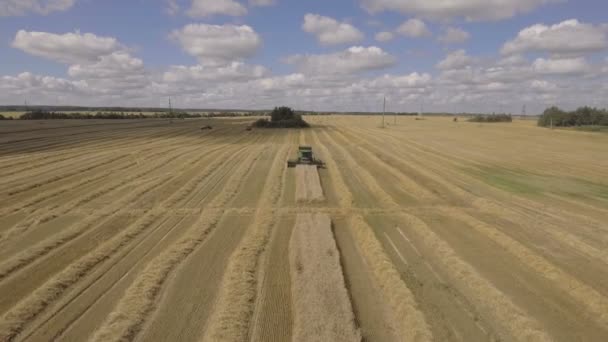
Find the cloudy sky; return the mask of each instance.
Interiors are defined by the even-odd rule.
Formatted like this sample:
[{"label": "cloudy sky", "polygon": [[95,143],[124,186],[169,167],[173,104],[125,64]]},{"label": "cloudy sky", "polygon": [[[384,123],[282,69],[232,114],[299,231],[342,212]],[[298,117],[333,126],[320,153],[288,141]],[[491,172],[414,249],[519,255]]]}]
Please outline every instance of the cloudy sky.
[{"label": "cloudy sky", "polygon": [[389,110],[409,111],[486,112],[503,112],[521,113],[525,104],[528,113],[538,112],[550,105],[572,108],[583,105],[608,107],[608,2],[602,0],[215,0],[0,0],[0,104],[41,104],[166,106],[169,97],[181,108],[266,108],[278,105],[289,105],[299,109],[321,110],[376,111],[381,109],[382,99],[386,95]]}]

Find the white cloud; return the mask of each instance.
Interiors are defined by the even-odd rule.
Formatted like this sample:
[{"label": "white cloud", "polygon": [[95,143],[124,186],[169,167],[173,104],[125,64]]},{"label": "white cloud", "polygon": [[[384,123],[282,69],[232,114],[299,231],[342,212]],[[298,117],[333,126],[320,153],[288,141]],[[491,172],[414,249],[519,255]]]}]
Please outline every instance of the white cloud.
[{"label": "white cloud", "polygon": [[0,3],[0,17],[5,16],[20,16],[32,13],[47,15],[53,12],[65,11],[72,7],[76,2],[76,0],[2,0]]},{"label": "white cloud", "polygon": [[262,44],[261,40],[257,33],[249,26],[244,25],[238,26],[227,24],[223,25],[191,24],[184,27],[180,30],[174,30],[169,36],[178,42],[187,53],[198,58],[201,64],[225,64],[234,60],[238,60],[252,56]]},{"label": "white cloud", "polygon": [[514,39],[504,44],[501,51],[504,54],[510,54],[528,52],[546,52],[556,54],[580,54],[603,50],[608,46],[606,31],[603,27],[582,23],[575,19],[571,19],[551,26],[537,24],[529,27],[519,32],[518,36]]},{"label": "white cloud", "polygon": [[519,13],[523,13],[528,12],[544,4],[555,2],[555,0],[456,0],[452,1],[444,0],[361,0],[362,7],[372,13],[376,13],[384,11],[396,11],[405,14],[420,16],[427,18],[442,20],[457,18],[463,18],[469,21],[489,21],[505,19],[512,17]]},{"label": "white cloud", "polygon": [[473,64],[475,60],[471,56],[467,55],[466,51],[462,49],[450,53],[441,61],[437,64],[437,68],[444,70],[462,69]]},{"label": "white cloud", "polygon": [[177,15],[180,11],[181,8],[180,7],[177,1],[178,0],[167,0],[166,6],[165,10],[167,14],[172,15]]},{"label": "white cloud", "polygon": [[79,32],[60,34],[56,34],[44,32],[30,32],[21,30],[17,32],[12,44],[13,47],[30,54],[63,63],[79,63],[85,61],[96,61],[100,56],[109,54],[123,48],[115,38],[107,37],[102,37],[89,33],[82,34]]},{"label": "white cloud", "polygon": [[295,55],[287,58],[286,62],[297,66],[302,73],[316,75],[338,74],[351,75],[359,72],[386,68],[395,64],[396,60],[394,57],[377,47],[352,47],[344,51],[336,53],[315,55]]},{"label": "white cloud", "polygon": [[323,16],[316,14],[306,14],[304,17],[304,21],[302,28],[304,31],[315,35],[320,43],[324,45],[336,45],[354,43],[361,41],[364,37],[363,33],[350,24],[338,21],[332,18]]},{"label": "white cloud", "polygon": [[207,17],[215,15],[242,16],[247,15],[247,9],[243,5],[236,1],[232,0],[193,0],[191,8],[188,10],[187,14],[192,17]]},{"label": "white cloud", "polygon": [[536,80],[532,80],[529,84],[531,88],[537,91],[544,92],[550,92],[554,91],[558,89],[557,85],[551,82],[549,82],[545,80],[541,80],[535,79]]},{"label": "white cloud", "polygon": [[539,73],[544,74],[580,74],[584,73],[590,69],[590,67],[584,58],[580,57],[576,58],[548,59],[538,58],[534,61],[533,66],[534,70]]},{"label": "white cloud", "polygon": [[144,66],[142,60],[131,56],[125,52],[114,52],[112,54],[100,57],[98,62],[86,64],[75,64],[70,66],[68,70],[68,75],[74,78],[83,79],[116,78],[126,77],[128,75],[139,75],[144,73]]},{"label": "white cloud", "polygon": [[407,75],[391,75],[387,74],[377,78],[368,81],[364,81],[365,85],[370,88],[384,89],[388,89],[392,88],[396,89],[407,88],[416,88],[425,87],[431,84],[432,78],[431,74],[425,73],[419,73],[415,72]]},{"label": "white cloud", "polygon": [[163,74],[163,80],[170,83],[183,82],[191,82],[202,81],[207,82],[211,81],[216,82],[223,82],[246,81],[261,78],[266,76],[270,73],[264,66],[248,65],[241,62],[232,62],[222,67],[212,67],[200,65],[192,66],[173,66]]},{"label": "white cloud", "polygon": [[410,19],[403,23],[397,28],[396,32],[404,36],[412,38],[416,38],[427,37],[431,35],[431,33],[424,22],[418,19]]},{"label": "white cloud", "polygon": [[438,39],[441,42],[447,44],[458,44],[463,43],[470,39],[470,33],[459,28],[453,27],[448,27]]},{"label": "white cloud", "polygon": [[375,40],[379,42],[388,42],[394,39],[394,35],[392,32],[384,31],[382,32],[380,32],[375,35]]},{"label": "white cloud", "polygon": [[276,0],[249,0],[249,4],[252,6],[270,6],[276,4]]}]

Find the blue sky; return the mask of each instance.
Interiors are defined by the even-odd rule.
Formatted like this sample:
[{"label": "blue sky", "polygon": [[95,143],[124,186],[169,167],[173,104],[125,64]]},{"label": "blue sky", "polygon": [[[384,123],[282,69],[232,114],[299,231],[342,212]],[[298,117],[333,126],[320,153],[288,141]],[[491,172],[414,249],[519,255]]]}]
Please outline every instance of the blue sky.
[{"label": "blue sky", "polygon": [[[449,4],[428,5],[424,0],[306,0],[275,0],[262,6],[254,4],[255,0],[105,0],[0,0],[0,104],[14,104],[16,98],[29,98],[30,102],[55,104],[156,106],[171,95],[184,107],[267,107],[280,104],[323,110],[374,110],[379,98],[387,96],[395,110],[416,110],[422,102],[431,111],[494,111],[499,108],[516,113],[523,104],[540,111],[549,104],[572,107],[588,104],[608,107],[603,95],[608,71],[606,25],[608,5],[605,1],[496,0],[494,5],[482,0],[463,0]],[[519,31],[542,24],[539,34],[518,38]],[[94,47],[104,38],[114,39],[114,46],[102,51]],[[424,30],[399,30],[400,25],[415,20]],[[250,29],[241,38],[243,46],[238,45],[232,35],[244,27]],[[379,42],[375,37],[378,32],[391,32],[393,39]],[[449,28],[460,33],[446,41],[440,39]],[[507,52],[503,49],[510,41],[515,47]],[[348,52],[351,47],[363,47],[362,51]],[[306,14],[313,16],[305,29]],[[197,26],[186,34],[187,25]],[[221,38],[208,39],[221,31]],[[225,48],[220,59],[214,54]],[[177,5],[170,14],[170,4]],[[321,41],[321,34],[331,42]]]}]

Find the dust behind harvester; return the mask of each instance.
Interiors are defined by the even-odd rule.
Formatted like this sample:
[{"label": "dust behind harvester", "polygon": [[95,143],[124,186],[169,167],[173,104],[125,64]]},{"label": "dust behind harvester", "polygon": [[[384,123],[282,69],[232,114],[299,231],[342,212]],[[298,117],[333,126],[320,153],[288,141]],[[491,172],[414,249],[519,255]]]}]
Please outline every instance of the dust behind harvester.
[{"label": "dust behind harvester", "polygon": [[298,151],[298,159],[292,159],[287,162],[288,167],[294,167],[297,165],[315,165],[319,168],[324,168],[325,165],[323,161],[319,159],[315,159],[313,154],[312,147],[308,146],[299,146]]}]

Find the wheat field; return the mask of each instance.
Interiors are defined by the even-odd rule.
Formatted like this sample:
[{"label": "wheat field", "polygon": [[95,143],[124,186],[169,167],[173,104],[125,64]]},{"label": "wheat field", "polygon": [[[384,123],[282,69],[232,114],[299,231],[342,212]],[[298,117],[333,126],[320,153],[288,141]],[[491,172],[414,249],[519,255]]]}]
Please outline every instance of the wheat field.
[{"label": "wheat field", "polygon": [[[402,116],[385,128],[379,128],[380,117],[336,116],[306,118],[314,127],[303,130],[245,130],[254,118],[187,120],[0,121],[0,341],[306,341],[310,340],[379,341],[608,341],[608,134],[544,129],[527,120],[502,125],[455,122],[446,117],[428,117],[424,121]],[[327,168],[287,168],[286,161],[296,156],[298,145],[310,145]],[[213,130],[200,131],[202,123],[211,123]]]}]

